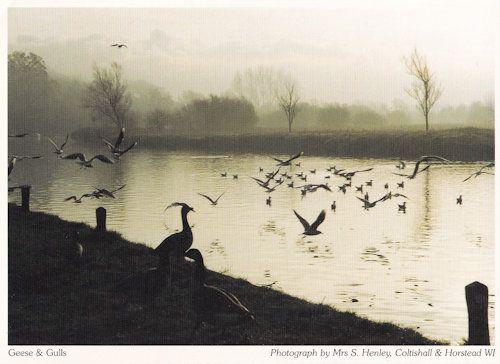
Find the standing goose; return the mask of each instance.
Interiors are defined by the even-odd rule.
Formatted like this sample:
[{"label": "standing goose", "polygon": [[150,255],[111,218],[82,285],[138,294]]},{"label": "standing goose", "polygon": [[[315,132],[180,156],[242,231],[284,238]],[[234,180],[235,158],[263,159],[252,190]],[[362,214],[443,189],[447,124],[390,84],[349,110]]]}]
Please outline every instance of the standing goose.
[{"label": "standing goose", "polygon": [[187,218],[188,213],[195,210],[185,203],[174,202],[165,209],[166,210],[171,207],[178,206],[182,206],[181,214],[183,230],[173,234],[164,239],[160,245],[154,249],[154,253],[159,257],[160,261],[159,267],[165,269],[170,262],[170,256],[174,255],[181,258],[185,252],[190,248],[193,242],[193,235],[189,224]]},{"label": "standing goose", "polygon": [[194,287],[192,298],[192,306],[197,317],[195,326],[191,335],[192,338],[202,323],[209,321],[219,325],[222,323],[221,318],[218,314],[236,314],[240,319],[254,321],[255,317],[240,301],[235,295],[219,287],[206,284],[207,272],[201,252],[197,249],[190,249],[183,255],[193,260],[195,265],[194,274]]},{"label": "standing goose", "polygon": [[294,210],[293,211],[294,213],[304,227],[304,235],[317,235],[322,233],[316,229],[320,226],[320,224],[324,221],[326,214],[324,210],[321,211],[314,223],[310,224]]},{"label": "standing goose", "polygon": [[64,151],[63,150],[68,140],[69,136],[67,133],[65,141],[62,143],[60,147],[49,137],[48,138],[49,142],[53,145],[54,150],[53,152],[58,155],[62,155]]},{"label": "standing goose", "polygon": [[101,154],[93,156],[91,159],[87,160],[85,154],[81,153],[75,153],[65,156],[63,156],[62,159],[74,160],[78,159],[77,161],[82,167],[91,168],[93,167],[92,162],[96,159],[104,163],[111,164],[115,163],[107,157]]}]

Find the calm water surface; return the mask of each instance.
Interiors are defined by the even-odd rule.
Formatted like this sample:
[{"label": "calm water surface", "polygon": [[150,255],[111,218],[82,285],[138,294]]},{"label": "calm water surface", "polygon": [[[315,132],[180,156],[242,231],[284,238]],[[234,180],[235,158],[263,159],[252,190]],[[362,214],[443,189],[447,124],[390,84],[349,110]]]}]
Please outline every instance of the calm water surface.
[{"label": "calm water surface", "polygon": [[[181,228],[180,209],[174,208],[164,211],[166,205],[175,201],[186,202],[197,210],[188,216],[194,235],[194,247],[201,250],[210,269],[246,279],[257,285],[274,284],[273,288],[315,302],[322,302],[375,320],[386,321],[413,328],[425,335],[456,343],[467,336],[467,315],[464,286],[476,280],[485,283],[490,288],[490,331],[494,331],[494,177],[487,175],[462,183],[463,179],[478,168],[479,164],[445,166],[435,165],[414,180],[405,180],[405,189],[397,189],[395,184],[403,179],[390,173],[398,171],[391,160],[353,159],[336,159],[320,157],[302,157],[300,167],[285,167],[284,171],[306,171],[309,183],[328,181],[334,192],[320,190],[301,199],[299,190],[289,188],[284,184],[272,194],[272,206],[266,206],[267,195],[249,176],[264,178],[258,167],[271,171],[275,164],[271,157],[255,155],[236,155],[225,157],[148,151],[138,148],[114,165],[95,164],[93,169],[82,169],[72,161],[57,160],[50,152],[48,143],[36,142],[29,148],[46,156],[43,160],[19,162],[11,176],[9,186],[27,182],[32,185],[32,209],[56,214],[65,219],[95,225],[95,207],[104,206],[108,211],[108,228],[122,233],[125,238],[155,247],[167,236]],[[390,190],[408,195],[406,215],[398,211],[398,199],[392,199],[365,212],[353,187],[344,195],[336,188],[346,180],[336,176],[327,181],[325,168],[333,165],[350,170],[374,167],[372,171],[353,177],[354,186],[373,179],[373,187],[366,188],[372,200],[385,194],[384,184],[389,182]],[[92,191],[91,185],[111,188],[126,184],[116,199],[86,200],[81,205],[62,201],[66,197]],[[301,235],[303,228],[293,213],[293,209],[312,222],[323,208],[327,211],[326,219],[319,229],[323,234],[310,237]],[[211,206],[198,192],[215,197],[226,191],[218,206]],[[29,154],[18,140],[9,145],[11,153]],[[238,179],[220,177],[221,172],[238,175]],[[462,193],[464,201],[462,206],[456,205],[455,200]],[[337,212],[331,212],[330,205],[334,199],[337,203]],[[19,197],[13,194],[9,200],[17,202]],[[302,181],[295,178],[295,185],[303,185]]]}]

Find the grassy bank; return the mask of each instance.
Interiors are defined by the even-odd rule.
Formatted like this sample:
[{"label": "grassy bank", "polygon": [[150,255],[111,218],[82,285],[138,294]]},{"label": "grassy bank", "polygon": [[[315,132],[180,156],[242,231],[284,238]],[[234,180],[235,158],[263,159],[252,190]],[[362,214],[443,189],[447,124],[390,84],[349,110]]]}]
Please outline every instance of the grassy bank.
[{"label": "grassy bank", "polygon": [[[433,154],[442,156],[451,160],[462,161],[488,161],[494,159],[494,129],[465,128],[433,130],[427,135],[421,131],[412,131],[404,132],[387,130],[379,131],[354,131],[297,132],[292,134],[282,133],[268,133],[233,135],[216,135],[206,136],[184,135],[173,135],[159,136],[142,132],[126,136],[132,140],[138,140],[142,148],[163,149],[161,150],[197,151],[215,153],[244,153],[293,154],[303,150],[306,155],[337,157],[372,158],[401,158],[409,160],[425,155]],[[75,133],[74,137],[78,140],[85,140],[90,143],[99,143],[101,131],[86,129]],[[109,137],[113,137],[113,132],[109,132]]]},{"label": "grassy bank", "polygon": [[[25,213],[17,206],[9,205],[8,215],[9,291],[9,320],[8,330],[9,344],[212,344],[370,344],[401,345],[440,344],[422,336],[417,332],[387,323],[376,323],[347,312],[340,312],[326,305],[313,304],[268,288],[255,286],[245,281],[213,272],[209,276],[210,283],[224,288],[236,294],[255,314],[256,322],[225,325],[221,319],[217,325],[209,324],[192,335],[195,324],[195,315],[190,305],[192,292],[186,287],[186,278],[175,279],[172,295],[165,289],[155,297],[142,295],[143,272],[156,265],[156,259],[147,246],[129,242],[112,232],[99,234],[87,225],[63,221],[55,216],[36,212]],[[64,234],[78,230],[84,250],[81,263],[77,264],[68,256],[68,242]],[[183,275],[190,277],[192,265],[187,262],[181,270]],[[135,279],[124,279],[132,274]]]}]

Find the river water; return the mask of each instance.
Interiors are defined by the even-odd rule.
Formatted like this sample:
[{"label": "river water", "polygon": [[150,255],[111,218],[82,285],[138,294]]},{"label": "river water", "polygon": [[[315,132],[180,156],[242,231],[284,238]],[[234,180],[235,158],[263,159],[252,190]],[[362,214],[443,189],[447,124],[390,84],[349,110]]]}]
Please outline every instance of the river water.
[{"label": "river water", "polygon": [[[41,153],[45,159],[18,162],[9,180],[9,185],[32,184],[32,209],[56,214],[64,219],[95,225],[95,208],[102,206],[108,210],[108,229],[119,231],[127,239],[155,247],[167,236],[181,228],[180,208],[163,209],[172,202],[186,202],[197,210],[188,216],[193,229],[194,244],[203,254],[208,268],[236,277],[244,278],[257,285],[272,284],[272,287],[313,302],[320,302],[379,321],[388,321],[414,329],[429,337],[456,343],[467,337],[467,315],[464,286],[474,281],[485,283],[490,289],[490,330],[494,336],[494,176],[483,175],[465,182],[460,182],[482,165],[477,163],[432,166],[412,181],[392,174],[398,172],[392,160],[326,158],[305,156],[300,158],[301,166],[281,168],[288,173],[304,171],[308,176],[307,183],[329,183],[333,192],[320,190],[302,198],[299,190],[282,185],[273,193],[271,206],[265,205],[268,194],[249,177],[264,178],[259,166],[267,172],[275,169],[275,162],[269,156],[257,155],[220,156],[152,151],[136,148],[113,166],[95,162],[94,168],[82,169],[74,161],[61,160],[51,153],[49,143],[37,140],[27,147],[22,140],[10,141],[9,152],[17,154]],[[390,190],[408,195],[406,214],[398,211],[398,197],[365,211],[354,187],[373,179],[373,186],[364,188],[374,200],[387,192],[383,185],[388,182]],[[62,201],[65,197],[91,192],[92,186],[112,188],[125,186],[114,199],[86,200],[80,204]],[[351,170],[373,167],[372,171],[358,174],[353,179],[353,187],[343,194],[336,188],[346,180],[325,171],[331,165]],[[293,213],[294,209],[307,220],[313,221],[322,209],[326,210],[326,219],[319,229],[323,234],[304,237],[302,226]],[[198,192],[214,197],[225,191],[218,205],[213,207]],[[456,205],[456,197],[463,194],[463,205]],[[405,189],[397,188],[396,183],[405,180]],[[10,201],[19,202],[16,192],[10,196]],[[79,147],[69,146],[67,152],[80,151]],[[331,211],[330,206],[335,199],[337,207],[336,212]],[[294,176],[295,186],[304,184]],[[221,172],[228,172],[228,178],[221,177]]]}]

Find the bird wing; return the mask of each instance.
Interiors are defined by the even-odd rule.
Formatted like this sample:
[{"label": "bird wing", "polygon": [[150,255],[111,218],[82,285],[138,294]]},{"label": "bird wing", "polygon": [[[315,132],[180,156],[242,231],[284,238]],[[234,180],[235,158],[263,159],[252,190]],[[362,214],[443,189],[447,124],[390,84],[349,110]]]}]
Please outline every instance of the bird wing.
[{"label": "bird wing", "polygon": [[69,137],[69,133],[68,135],[67,133],[66,138],[63,144],[62,144],[60,149],[63,149],[67,143]]},{"label": "bird wing", "polygon": [[375,204],[379,202],[384,201],[387,199],[387,194],[383,196],[379,199],[373,202],[373,204]]},{"label": "bird wing", "polygon": [[110,150],[113,150],[114,148],[113,144],[107,140],[103,138],[101,138],[102,140],[105,144]]},{"label": "bird wing", "polygon": [[255,180],[261,187],[265,184],[265,182],[259,179],[254,177],[249,177]]},{"label": "bird wing", "polygon": [[284,162],[287,163],[288,163],[302,156],[303,154],[303,152],[300,152],[300,153],[293,156],[289,159]]},{"label": "bird wing", "polygon": [[79,159],[82,161],[85,161],[86,158],[84,154],[80,153],[75,153],[62,157],[62,159],[68,159],[72,160]]},{"label": "bird wing", "polygon": [[274,157],[270,157],[273,159],[278,162],[282,164],[283,163],[285,163],[285,161]]},{"label": "bird wing", "polygon": [[125,128],[121,128],[120,131],[120,132],[116,140],[114,147],[116,149],[118,149],[124,138],[124,136]]},{"label": "bird wing", "polygon": [[368,204],[370,203],[367,199],[358,197],[358,196],[355,197],[364,203],[364,204]]},{"label": "bird wing", "polygon": [[397,193],[392,196],[397,197],[402,197],[408,199],[409,199],[406,195],[398,193]]},{"label": "bird wing", "polygon": [[216,201],[212,200],[213,199],[208,196],[200,193],[198,193],[199,195],[209,200],[212,204],[216,203]]},{"label": "bird wing", "polygon": [[100,155],[96,155],[88,162],[94,161],[92,160],[97,159],[104,163],[113,164],[114,162],[107,157],[103,155],[99,154]]},{"label": "bird wing", "polygon": [[267,185],[270,181],[270,180],[274,179],[274,178],[278,173],[280,169],[279,167],[276,172],[273,173],[275,174],[271,174],[273,175],[269,178],[268,179],[265,183]]},{"label": "bird wing", "polygon": [[76,196],[73,195],[73,196],[68,197],[64,199],[65,202],[71,200],[76,200],[77,199]]},{"label": "bird wing", "polygon": [[122,151],[121,152],[120,154],[124,154],[136,146],[139,143],[136,141],[129,146],[129,147]]},{"label": "bird wing", "polygon": [[223,193],[219,195],[215,201],[217,204],[218,200],[228,191],[224,191]]},{"label": "bird wing", "polygon": [[468,180],[472,177],[476,175],[476,177],[478,172],[475,172],[473,173],[465,179],[461,182],[464,182]]},{"label": "bird wing", "polygon": [[311,226],[312,229],[316,230],[323,221],[325,220],[326,214],[325,210],[322,210],[315,221]]},{"label": "bird wing", "polygon": [[119,45],[116,43],[114,44],[112,44],[111,47],[114,47]]},{"label": "bird wing", "polygon": [[306,220],[302,217],[294,210],[293,211],[294,213],[299,220],[303,226],[305,230],[309,230],[311,226],[309,224]]},{"label": "bird wing", "polygon": [[404,177],[410,177],[410,175],[398,173],[392,172],[392,174]]},{"label": "bird wing", "polygon": [[110,192],[113,193],[114,193],[122,189],[127,185],[125,184],[120,187]]},{"label": "bird wing", "polygon": [[431,167],[429,166],[431,165],[427,165],[426,167],[417,172],[417,174],[423,172]]},{"label": "bird wing", "polygon": [[53,145],[56,150],[59,150],[59,148],[55,142],[49,137],[47,138],[52,145]]},{"label": "bird wing", "polygon": [[356,173],[365,172],[373,170],[373,168],[369,168],[364,170],[358,170],[350,173]]}]

